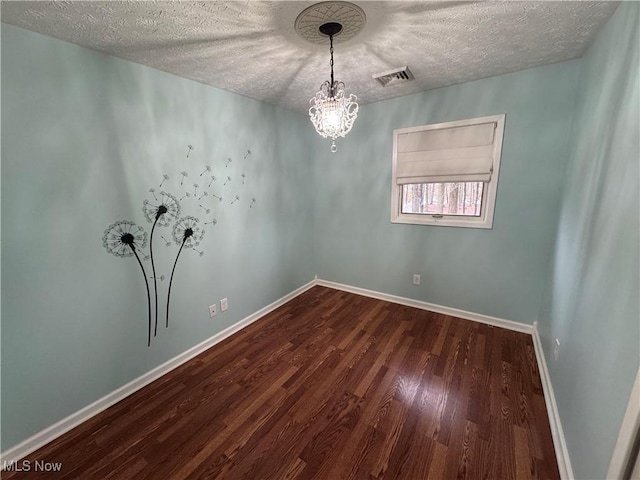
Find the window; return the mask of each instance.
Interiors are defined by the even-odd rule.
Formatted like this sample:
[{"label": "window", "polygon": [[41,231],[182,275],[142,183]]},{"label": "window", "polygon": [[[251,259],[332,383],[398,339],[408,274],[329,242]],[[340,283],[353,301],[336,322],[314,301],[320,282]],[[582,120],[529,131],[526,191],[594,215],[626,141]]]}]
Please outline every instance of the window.
[{"label": "window", "polygon": [[492,228],[497,183],[501,153],[505,114],[494,116],[394,130],[392,177],[391,221],[395,223],[421,224],[481,228]]}]

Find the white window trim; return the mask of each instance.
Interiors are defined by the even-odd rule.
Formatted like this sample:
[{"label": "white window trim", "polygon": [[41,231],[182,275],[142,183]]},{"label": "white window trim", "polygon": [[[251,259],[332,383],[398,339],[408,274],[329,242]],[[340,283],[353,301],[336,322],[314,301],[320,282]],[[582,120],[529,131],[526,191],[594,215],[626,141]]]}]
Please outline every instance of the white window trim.
[{"label": "white window trim", "polygon": [[[503,137],[505,114],[442,123],[393,130],[392,190],[391,195],[391,223],[430,225],[491,229],[493,225],[493,221]],[[397,164],[397,145],[398,135],[415,132],[481,124],[496,122],[496,128],[494,143],[491,181],[485,184],[483,191],[482,207],[480,217],[445,215],[441,217],[428,214],[407,214],[401,212],[402,185],[397,184],[396,168]]]}]

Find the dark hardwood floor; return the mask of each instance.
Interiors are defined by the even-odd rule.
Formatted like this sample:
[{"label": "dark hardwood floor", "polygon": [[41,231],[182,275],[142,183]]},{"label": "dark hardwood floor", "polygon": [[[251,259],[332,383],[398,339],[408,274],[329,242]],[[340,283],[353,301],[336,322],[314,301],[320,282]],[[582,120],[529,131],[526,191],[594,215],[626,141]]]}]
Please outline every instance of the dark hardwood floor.
[{"label": "dark hardwood floor", "polygon": [[[29,456],[32,472],[3,472],[3,479],[43,478],[88,479],[331,479],[559,479],[559,475],[532,341],[528,335],[321,287],[315,287],[285,305]],[[62,472],[34,472],[35,460],[62,463]]]}]

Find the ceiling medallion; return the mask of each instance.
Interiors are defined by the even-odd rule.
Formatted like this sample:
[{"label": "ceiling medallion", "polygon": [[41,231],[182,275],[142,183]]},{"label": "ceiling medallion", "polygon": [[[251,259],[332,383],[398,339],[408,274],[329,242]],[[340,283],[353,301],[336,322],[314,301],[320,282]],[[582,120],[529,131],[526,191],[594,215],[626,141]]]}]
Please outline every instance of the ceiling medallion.
[{"label": "ceiling medallion", "polygon": [[312,43],[325,45],[327,42],[327,35],[321,33],[319,29],[324,24],[333,22],[342,25],[342,30],[334,36],[334,43],[341,43],[354,37],[363,30],[366,22],[366,16],[363,10],[359,7],[351,3],[340,1],[327,1],[312,5],[301,12],[296,19],[295,24],[295,30],[304,39]]}]

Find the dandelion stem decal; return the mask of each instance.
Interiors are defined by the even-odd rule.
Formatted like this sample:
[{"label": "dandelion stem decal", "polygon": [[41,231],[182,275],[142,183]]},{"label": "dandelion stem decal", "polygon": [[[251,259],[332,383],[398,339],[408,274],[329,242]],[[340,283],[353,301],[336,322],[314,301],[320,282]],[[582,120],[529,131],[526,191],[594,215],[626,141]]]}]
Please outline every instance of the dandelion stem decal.
[{"label": "dandelion stem decal", "polygon": [[150,235],[149,247],[154,283],[155,305],[155,319],[154,336],[157,336],[158,310],[157,282],[153,252],[153,236],[156,225],[164,226],[168,226],[172,221],[178,217],[180,210],[179,201],[172,195],[165,192],[160,192],[161,202],[158,204],[153,204],[145,200],[143,203],[143,212],[146,220],[153,223]]},{"label": "dandelion stem decal", "polygon": [[213,182],[216,181],[216,177],[212,175],[211,178],[211,180],[208,186],[209,188]]},{"label": "dandelion stem decal", "polygon": [[150,346],[151,336],[151,306],[149,285],[146,272],[138,254],[137,249],[145,248],[147,236],[143,229],[130,221],[120,221],[113,224],[104,232],[103,239],[103,245],[108,252],[119,257],[123,257],[135,256],[142,271],[145,282],[147,293],[148,315],[148,346]]},{"label": "dandelion stem decal", "polygon": [[205,170],[199,175],[202,176],[206,173],[209,172],[211,172],[211,166],[207,165],[206,167],[205,165]]},{"label": "dandelion stem decal", "polygon": [[166,321],[166,327],[168,327],[169,317],[170,296],[173,279],[177,263],[183,248],[189,248],[193,249],[198,246],[204,234],[204,230],[198,225],[200,221],[196,218],[191,216],[186,216],[177,221],[173,228],[173,238],[176,245],[180,244],[180,247],[173,266],[170,278],[167,296]]}]

